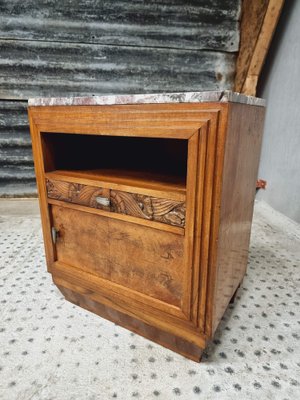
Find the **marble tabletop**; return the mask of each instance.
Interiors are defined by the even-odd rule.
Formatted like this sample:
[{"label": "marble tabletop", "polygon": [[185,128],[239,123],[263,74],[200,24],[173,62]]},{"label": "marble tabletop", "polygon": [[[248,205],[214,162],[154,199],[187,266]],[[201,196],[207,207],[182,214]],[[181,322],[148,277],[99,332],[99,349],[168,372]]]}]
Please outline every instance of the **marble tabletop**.
[{"label": "marble tabletop", "polygon": [[191,92],[164,93],[150,94],[108,95],[95,95],[83,97],[61,97],[31,98],[27,101],[29,106],[72,106],[95,105],[133,104],[170,103],[193,103],[216,102],[220,102],[225,103],[229,102],[240,103],[259,106],[265,106],[265,100],[263,99],[226,90],[224,91],[213,91]]}]

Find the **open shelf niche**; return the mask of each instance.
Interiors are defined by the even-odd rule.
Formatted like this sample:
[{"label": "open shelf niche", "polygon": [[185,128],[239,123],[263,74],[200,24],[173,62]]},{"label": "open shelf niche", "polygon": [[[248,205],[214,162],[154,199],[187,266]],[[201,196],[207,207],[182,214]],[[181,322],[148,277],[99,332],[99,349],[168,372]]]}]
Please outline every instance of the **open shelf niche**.
[{"label": "open shelf niche", "polygon": [[132,186],[153,188],[159,190],[165,189],[184,193],[186,188],[188,140],[159,138],[137,137],[107,136],[52,133],[43,133],[42,137],[44,160],[47,156],[45,167],[46,176],[67,176],[101,182],[108,182]]}]

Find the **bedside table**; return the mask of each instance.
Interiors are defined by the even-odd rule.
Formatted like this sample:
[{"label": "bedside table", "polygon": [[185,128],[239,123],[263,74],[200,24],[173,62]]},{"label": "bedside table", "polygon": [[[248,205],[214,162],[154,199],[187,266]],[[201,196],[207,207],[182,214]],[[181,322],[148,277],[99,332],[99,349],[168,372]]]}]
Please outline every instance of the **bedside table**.
[{"label": "bedside table", "polygon": [[60,98],[29,99],[29,117],[48,271],[66,299],[101,316],[198,362],[207,343],[211,340],[221,318],[239,286],[246,271],[250,234],[265,110],[263,100],[234,93],[217,91],[205,92]]}]

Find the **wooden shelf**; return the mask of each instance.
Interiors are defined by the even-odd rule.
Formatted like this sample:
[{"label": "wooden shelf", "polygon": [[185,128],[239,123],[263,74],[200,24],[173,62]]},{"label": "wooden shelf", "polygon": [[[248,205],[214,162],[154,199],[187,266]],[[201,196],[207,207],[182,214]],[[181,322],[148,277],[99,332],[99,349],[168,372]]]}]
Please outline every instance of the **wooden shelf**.
[{"label": "wooden shelf", "polygon": [[185,201],[186,197],[186,185],[185,178],[183,177],[172,175],[164,175],[153,172],[129,170],[111,169],[95,169],[93,170],[54,170],[45,174],[46,178],[50,179],[63,180],[69,182],[73,182],[108,188],[152,195],[163,198],[167,198],[181,201]]}]

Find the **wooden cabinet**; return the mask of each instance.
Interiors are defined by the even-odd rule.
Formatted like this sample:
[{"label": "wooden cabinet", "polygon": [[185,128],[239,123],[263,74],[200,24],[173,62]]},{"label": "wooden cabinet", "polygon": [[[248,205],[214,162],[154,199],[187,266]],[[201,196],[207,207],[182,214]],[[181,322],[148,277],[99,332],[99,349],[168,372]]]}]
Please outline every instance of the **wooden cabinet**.
[{"label": "wooden cabinet", "polygon": [[230,93],[211,92],[190,94],[104,97],[64,99],[34,99],[29,101],[29,114],[48,271],[52,274],[53,281],[68,300],[119,324],[190,358],[199,361],[202,351],[211,339],[228,304],[241,282],[245,274],[264,116],[264,101]]}]

